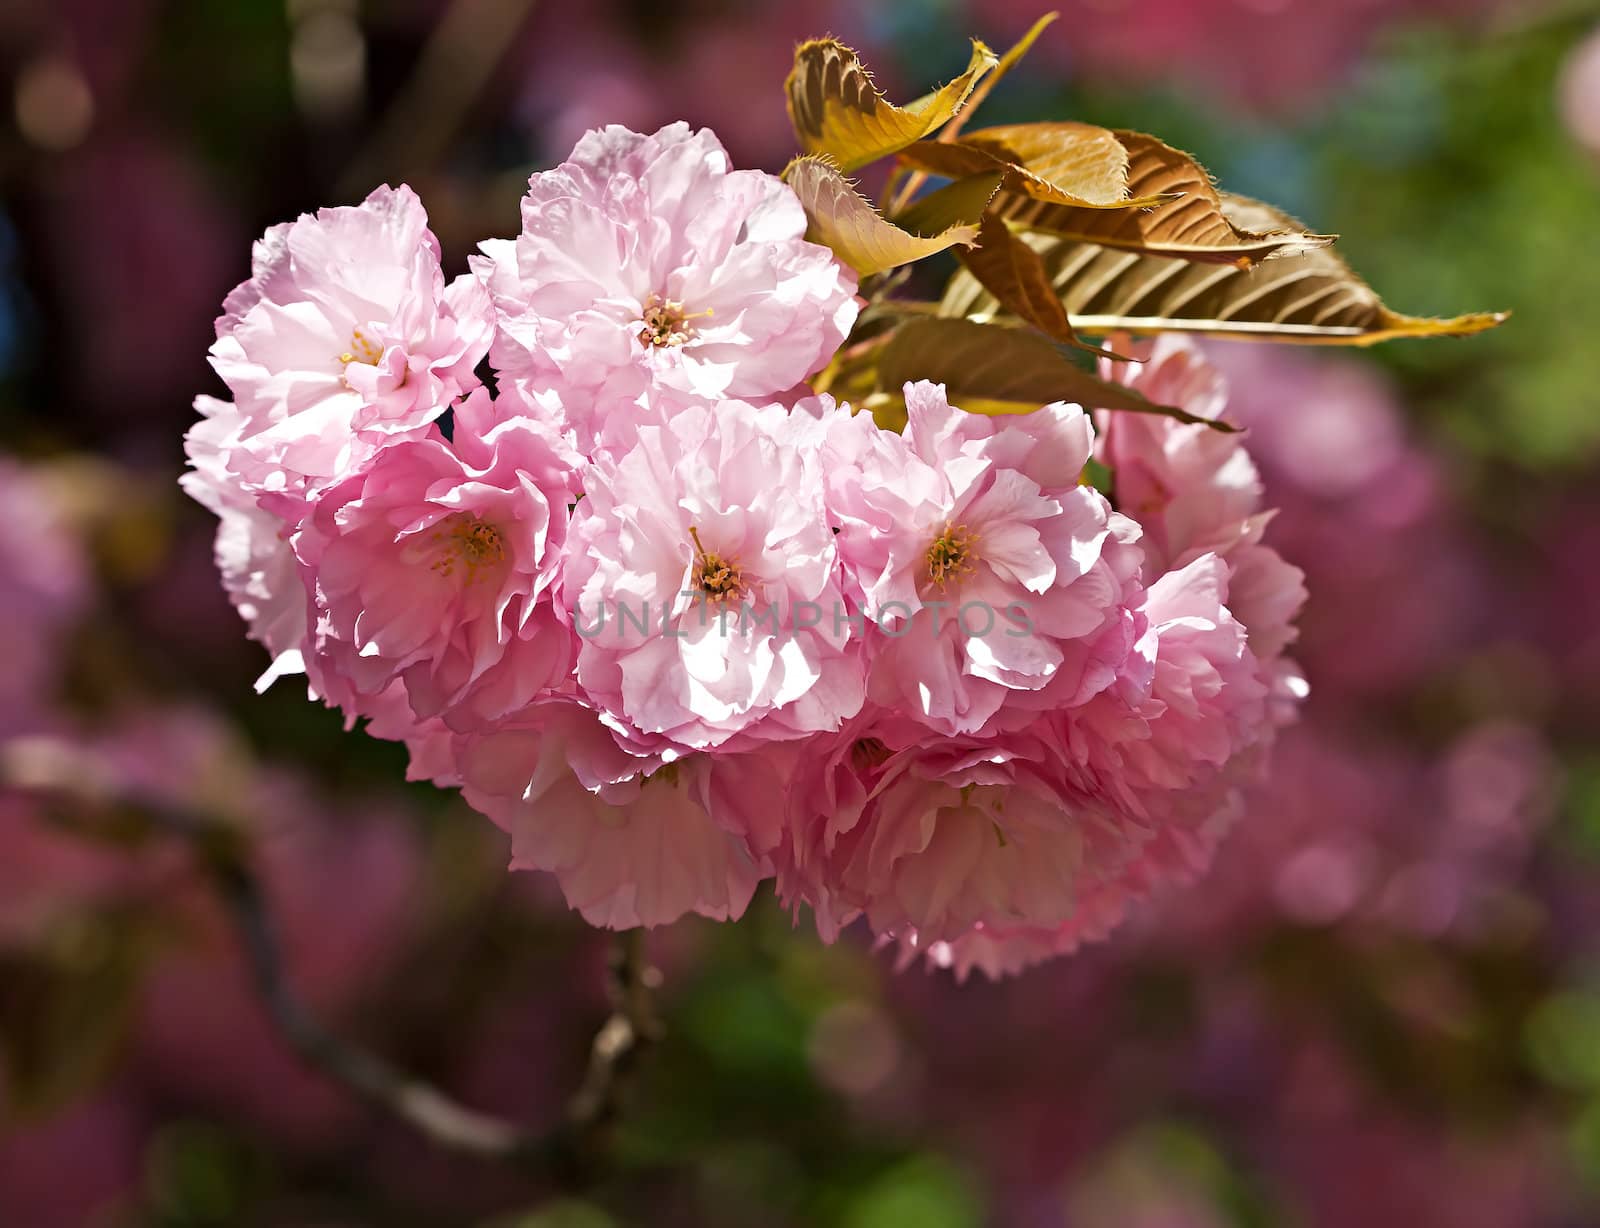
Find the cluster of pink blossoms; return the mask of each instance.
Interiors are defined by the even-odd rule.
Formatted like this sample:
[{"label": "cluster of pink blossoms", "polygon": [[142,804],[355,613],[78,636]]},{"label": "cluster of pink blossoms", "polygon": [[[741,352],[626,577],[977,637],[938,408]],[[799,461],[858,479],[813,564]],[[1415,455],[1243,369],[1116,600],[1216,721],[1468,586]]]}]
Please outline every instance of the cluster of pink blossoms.
[{"label": "cluster of pink blossoms", "polygon": [[[854,274],[807,234],[799,200],[770,174],[733,170],[715,136],[678,123],[646,137],[613,126],[586,134],[564,165],[532,177],[517,239],[485,242],[469,273],[447,283],[420,201],[404,187],[274,228],[256,245],[253,276],[228,298],[211,358],[234,400],[200,399],[185,486],[221,518],[216,557],[233,601],[273,658],[265,680],[303,670],[315,695],[411,750],[411,775],[453,787],[510,833],[513,866],[554,872],[571,904],[597,926],[661,925],[687,913],[734,919],[767,877],[789,905],[809,905],[825,938],[860,917],[908,956],[999,973],[1067,949],[1113,925],[1128,901],[1203,867],[1264,749],[1305,690],[1284,652],[1303,595],[1300,573],[1262,543],[1261,483],[1236,434],[1059,403],[1005,419],[965,413],[931,383],[906,385],[907,427],[897,435],[806,385],[845,341],[859,310]],[[1164,340],[1121,379],[1208,418],[1223,412],[1221,380],[1187,342]],[[1084,481],[1091,460],[1113,475],[1109,492]]]}]

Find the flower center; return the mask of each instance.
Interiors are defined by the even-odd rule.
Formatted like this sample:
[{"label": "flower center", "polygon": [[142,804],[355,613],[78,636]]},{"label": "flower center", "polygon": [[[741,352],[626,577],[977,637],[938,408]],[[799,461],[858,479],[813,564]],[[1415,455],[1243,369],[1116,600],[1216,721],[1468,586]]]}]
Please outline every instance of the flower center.
[{"label": "flower center", "polygon": [[678,761],[673,761],[662,765],[652,772],[643,775],[641,779],[641,785],[648,785],[659,781],[668,786],[676,787],[679,781],[680,766]]},{"label": "flower center", "polygon": [[691,526],[689,530],[694,550],[694,585],[713,602],[730,602],[743,597],[746,591],[741,568],[737,562],[725,559],[719,552],[705,550],[695,527]]},{"label": "flower center", "polygon": [[681,303],[666,299],[653,292],[644,303],[642,311],[642,326],[637,336],[641,344],[656,348],[681,346],[696,336],[696,329],[690,321],[713,314],[711,309],[696,313],[687,313]]},{"label": "flower center", "polygon": [[976,538],[965,526],[947,521],[943,531],[932,543],[926,553],[929,578],[936,587],[942,589],[949,583],[959,579],[973,570],[977,559]]},{"label": "flower center", "polygon": [[506,548],[499,528],[475,515],[453,518],[449,525],[435,530],[431,537],[440,547],[432,564],[432,569],[448,579],[460,568],[469,584],[477,579],[480,571],[500,563],[506,558]]},{"label": "flower center", "polygon": [[868,772],[882,766],[891,756],[891,752],[881,740],[875,737],[867,737],[856,740],[850,748],[850,754],[853,765],[858,772]]},{"label": "flower center", "polygon": [[350,349],[337,356],[342,366],[347,366],[354,361],[375,366],[382,354],[382,347],[369,337],[360,327],[353,329]]}]

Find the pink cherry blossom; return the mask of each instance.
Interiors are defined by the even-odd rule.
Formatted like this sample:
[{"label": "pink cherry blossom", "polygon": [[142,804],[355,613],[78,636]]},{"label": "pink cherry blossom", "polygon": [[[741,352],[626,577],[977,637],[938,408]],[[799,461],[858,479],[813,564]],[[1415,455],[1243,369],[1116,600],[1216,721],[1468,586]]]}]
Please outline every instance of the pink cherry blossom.
[{"label": "pink cherry blossom", "polygon": [[570,632],[557,621],[549,592],[557,577],[578,461],[550,426],[534,418],[511,418],[479,434],[476,428],[494,418],[482,391],[460,406],[453,445],[438,436],[396,443],[380,451],[364,469],[324,490],[293,538],[314,618],[308,666],[319,692],[352,713],[364,712],[396,679],[403,680],[412,708],[421,719],[438,716],[463,727],[515,709],[564,680],[571,666]]},{"label": "pink cherry blossom", "polygon": [[[904,957],[999,974],[1110,931],[1133,901],[1203,870],[1278,726],[1294,718],[1305,686],[1285,651],[1304,595],[1300,573],[1262,542],[1271,517],[1240,436],[1156,416],[1102,415],[1063,402],[1004,418],[963,412],[933,383],[905,385],[906,427],[897,434],[806,385],[854,326],[855,278],[828,250],[805,241],[805,215],[788,187],[761,172],[733,171],[716,137],[678,123],[646,137],[613,126],[586,134],[565,164],[531,179],[519,238],[486,243],[471,280],[446,288],[420,206],[405,188],[272,230],[257,248],[256,277],[229,297],[213,356],[236,399],[201,398],[185,486],[219,515],[218,561],[231,596],[281,673],[305,665],[313,691],[409,753],[408,777],[456,788],[511,834],[513,866],[552,871],[571,905],[600,926],[659,925],[685,913],[734,918],[769,874],[790,903],[810,905],[827,939],[858,917]],[[1165,339],[1110,373],[1207,420],[1222,417],[1227,386],[1189,343]],[[492,315],[495,392],[475,385]],[[1104,493],[1085,480],[1093,458],[1111,471]]]},{"label": "pink cherry blossom", "polygon": [[1080,708],[1053,713],[1037,728],[1049,774],[1064,795],[1095,799],[1097,813],[1107,816],[1101,839],[1110,841],[1080,874],[1074,913],[1053,925],[1023,924],[1002,914],[981,917],[968,933],[895,932],[904,952],[965,973],[976,967],[992,976],[1003,975],[1104,936],[1121,921],[1130,905],[1169,883],[1185,881],[1202,872],[1239,810],[1239,790],[1273,733],[1276,716],[1268,701],[1271,676],[1250,651],[1245,630],[1225,607],[1227,568],[1215,555],[1204,555],[1184,569],[1163,575],[1147,592],[1142,612],[1149,626],[1138,651],[1152,662],[1147,684],[1108,689]]},{"label": "pink cherry blossom", "polygon": [[489,732],[459,737],[456,751],[467,801],[511,833],[513,868],[554,872],[570,905],[592,924],[615,929],[666,924],[691,911],[720,921],[739,917],[770,866],[755,847],[774,838],[751,839],[784,786],[768,756],[694,756],[668,763],[623,751],[592,709],[572,699],[545,700]]},{"label": "pink cherry blossom", "polygon": [[179,479],[183,490],[219,517],[213,554],[227,594],[247,625],[249,636],[267,648],[272,664],[256,685],[262,690],[282,675],[302,672],[307,625],[305,596],[288,538],[304,509],[294,496],[284,494],[268,502],[244,487],[228,469],[229,458],[243,421],[234,404],[202,395],[194,403],[203,416],[187,434],[184,445],[192,468]]},{"label": "pink cherry blossom", "polygon": [[805,746],[790,793],[789,836],[779,863],[779,888],[786,900],[810,905],[825,941],[856,917],[865,916],[877,934],[931,942],[958,937],[980,923],[1052,927],[1070,921],[1096,855],[1112,844],[1092,832],[1104,819],[1072,805],[1049,777],[1043,747],[1024,737],[1005,741],[930,740],[907,721],[867,717],[835,736]]},{"label": "pink cherry blossom", "polygon": [[255,246],[252,277],[228,295],[211,352],[213,365],[233,393],[239,419],[226,465],[241,484],[258,489],[292,490],[346,473],[387,438],[414,435],[478,383],[473,371],[486,352],[493,326],[487,294],[475,278],[465,274],[447,286],[440,267],[440,250],[418,197],[405,186],[376,189],[360,206],[331,208],[271,228]]},{"label": "pink cherry blossom", "polygon": [[454,751],[455,731],[440,717],[419,718],[413,709],[403,680],[397,679],[377,695],[363,701],[363,715],[367,718],[363,730],[367,735],[383,740],[405,744],[409,756],[406,777],[409,781],[428,781],[440,787],[458,787],[461,783],[457,769]]},{"label": "pink cherry blossom", "polygon": [[[1096,459],[1114,472],[1117,505],[1145,528],[1143,543],[1149,565],[1161,570],[1199,554],[1227,548],[1239,538],[1248,519],[1259,510],[1263,492],[1260,476],[1237,435],[1199,423],[1184,423],[1162,415],[1102,411],[1097,417]],[[1102,360],[1102,373],[1137,389],[1158,403],[1176,406],[1210,422],[1227,422],[1227,381],[1188,338],[1168,333],[1151,342],[1133,345],[1119,336],[1112,347],[1142,360],[1129,363]]]},{"label": "pink cherry blossom", "polygon": [[[1151,712],[1148,736],[1126,743],[1122,769],[1138,786],[1192,791],[1210,771],[1228,766],[1240,751],[1262,735],[1266,726],[1267,683],[1248,641],[1247,629],[1228,609],[1228,572],[1222,560],[1211,554],[1161,576],[1147,589],[1143,610],[1155,648],[1150,700],[1160,709]],[[1106,703],[1118,702],[1118,696],[1107,696]]]},{"label": "pink cherry blossom", "polygon": [[779,179],[758,170],[730,170],[728,156],[711,131],[677,123],[645,136],[614,126],[587,132],[561,166],[533,176],[522,206],[522,233],[517,239],[489,241],[473,264],[494,298],[499,325],[492,357],[503,375],[555,383],[589,406],[602,409],[654,387],[705,397],[765,398],[783,392],[826,364],[856,319],[855,276],[829,249],[806,241],[807,220],[797,197]]},{"label": "pink cherry blossom", "polygon": [[849,591],[878,624],[869,694],[881,705],[906,707],[943,734],[978,733],[1019,696],[1036,693],[1027,708],[1081,702],[1109,681],[1132,638],[1127,604],[1136,589],[1139,527],[1078,478],[1090,455],[1093,429],[1080,407],[1060,403],[1015,418],[991,419],[951,407],[941,386],[923,383],[906,385],[908,424],[901,437],[879,431],[866,416],[834,423],[826,453],[829,511],[837,526]]},{"label": "pink cherry blossom", "polygon": [[[1264,487],[1257,468],[1243,447],[1243,435],[1157,415],[1101,412],[1095,457],[1113,472],[1118,507],[1141,523],[1148,569],[1181,568],[1208,551],[1225,557],[1234,575],[1229,585],[1230,609],[1250,630],[1253,648],[1262,659],[1274,658],[1297,637],[1293,622],[1305,600],[1304,574],[1261,541],[1274,513],[1262,510]],[[1209,421],[1224,421],[1229,389],[1225,378],[1191,339],[1169,333],[1146,345],[1129,347],[1118,338],[1115,349],[1143,359],[1138,365],[1104,361],[1105,372],[1159,403],[1177,406]]]},{"label": "pink cherry blossom", "polygon": [[836,727],[861,707],[864,684],[860,639],[844,602],[836,543],[824,514],[820,446],[824,420],[802,413],[727,402],[684,408],[662,424],[640,427],[636,445],[616,458],[599,458],[585,477],[585,496],[575,510],[564,575],[564,596],[580,636],[577,683],[611,721],[691,750],[722,745],[739,734],[775,739]]}]

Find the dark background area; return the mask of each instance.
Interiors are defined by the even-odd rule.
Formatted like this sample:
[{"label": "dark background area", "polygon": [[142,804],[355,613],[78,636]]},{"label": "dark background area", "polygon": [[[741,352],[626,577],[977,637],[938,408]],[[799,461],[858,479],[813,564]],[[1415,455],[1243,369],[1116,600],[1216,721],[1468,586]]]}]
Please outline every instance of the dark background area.
[{"label": "dark background area", "polygon": [[[0,1225],[599,1227],[627,1224],[1149,1228],[1585,1225],[1600,1221],[1600,12],[1591,4],[1414,0],[1066,0],[1061,19],[985,108],[987,120],[1074,118],[1151,131],[1197,155],[1230,188],[1276,201],[1325,232],[1395,308],[1423,314],[1511,308],[1509,325],[1472,341],[1394,344],[1372,352],[1215,345],[1279,515],[1274,544],[1309,573],[1300,656],[1314,689],[1305,716],[1207,879],[1150,903],[1104,944],[1000,985],[894,968],[855,936],[825,948],[762,895],[737,926],[688,921],[651,936],[667,1030],[640,1081],[609,1175],[578,1197],[489,1164],[445,1158],[298,1067],[262,1019],[229,929],[183,850],[153,838],[87,841],[27,802],[0,795]],[[264,659],[226,602],[210,562],[212,519],[175,488],[194,394],[223,391],[204,361],[215,315],[266,225],[403,180],[423,196],[453,274],[480,238],[513,233],[525,177],[604,121],[646,130],[680,117],[715,128],[739,164],[778,171],[793,151],[780,86],[797,39],[830,31],[856,46],[902,102],[960,69],[969,33],[1003,47],[1040,14],[1032,4],[439,0],[3,0],[0,45],[0,736],[68,735],[153,790],[249,825],[297,985],[340,1030],[474,1103],[536,1126],[554,1121],[577,1083],[604,1004],[605,947],[540,876],[506,875],[504,838],[452,796],[403,783],[403,751],[353,734],[289,683],[253,694]]]}]

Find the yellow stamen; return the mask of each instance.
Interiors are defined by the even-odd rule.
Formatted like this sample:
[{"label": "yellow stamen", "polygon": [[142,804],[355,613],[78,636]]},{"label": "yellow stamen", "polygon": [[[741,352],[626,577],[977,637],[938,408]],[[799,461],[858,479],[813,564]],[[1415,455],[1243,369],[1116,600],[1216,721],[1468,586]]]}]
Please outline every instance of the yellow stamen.
[{"label": "yellow stamen", "polygon": [[741,569],[737,562],[726,560],[717,552],[705,550],[695,527],[691,526],[688,530],[693,542],[695,567],[694,584],[713,602],[729,602],[743,597],[746,591]]},{"label": "yellow stamen", "polygon": [[351,348],[337,356],[342,366],[347,366],[352,362],[358,362],[369,365],[376,365],[382,354],[382,347],[365,334],[360,327],[353,329]]},{"label": "yellow stamen", "polygon": [[441,547],[432,564],[432,569],[447,578],[453,576],[458,565],[464,570],[468,585],[476,580],[481,570],[497,565],[505,559],[506,551],[501,532],[498,527],[474,515],[452,520],[449,525],[435,530],[431,539]]},{"label": "yellow stamen", "polygon": [[856,770],[864,772],[882,766],[891,756],[890,750],[879,738],[868,737],[857,740],[851,747],[851,758]]},{"label": "yellow stamen", "polygon": [[928,548],[926,555],[930,581],[941,590],[952,581],[957,580],[973,571],[976,563],[976,535],[970,534],[965,526],[947,521],[942,532]]},{"label": "yellow stamen", "polygon": [[669,786],[676,786],[679,778],[679,761],[674,761],[663,764],[654,771],[643,776],[641,782],[645,786],[659,781]]},{"label": "yellow stamen", "polygon": [[641,320],[642,326],[637,336],[641,344],[658,348],[681,346],[696,336],[696,330],[690,321],[713,315],[713,310],[709,309],[696,313],[687,313],[682,303],[664,299],[660,294],[652,293],[643,304]]}]

